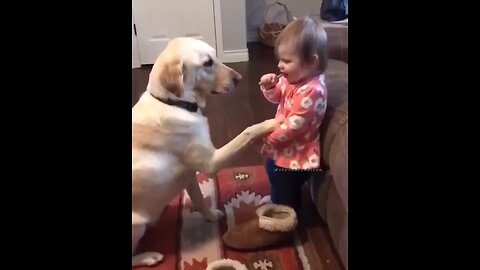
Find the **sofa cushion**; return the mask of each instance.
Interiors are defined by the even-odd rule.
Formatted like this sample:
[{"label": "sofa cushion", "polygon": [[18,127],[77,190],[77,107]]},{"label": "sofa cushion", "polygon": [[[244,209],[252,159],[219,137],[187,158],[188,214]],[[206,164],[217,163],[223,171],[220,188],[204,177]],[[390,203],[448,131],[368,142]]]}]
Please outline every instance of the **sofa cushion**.
[{"label": "sofa cushion", "polygon": [[331,167],[332,155],[336,150],[331,147],[342,147],[339,143],[334,144],[334,140],[337,134],[344,132],[347,136],[348,126],[348,64],[337,60],[329,60],[327,70],[325,74],[328,97],[327,98],[327,109],[324,120],[321,126],[320,131],[323,164],[327,167]]},{"label": "sofa cushion", "polygon": [[324,120],[320,128],[320,135],[322,158],[322,167],[324,173],[315,173],[310,182],[311,195],[319,213],[328,225],[331,237],[342,260],[348,270],[348,156],[348,64],[344,62],[336,60],[329,60],[328,66],[325,75],[328,94],[327,101],[327,109]]},{"label": "sofa cushion", "polygon": [[330,59],[340,60],[348,63],[348,27],[331,27],[325,26],[325,30],[327,34],[328,40],[328,53]]},{"label": "sofa cushion", "polygon": [[327,101],[327,109],[324,120],[320,128],[320,135],[323,173],[315,173],[309,182],[311,195],[319,213],[328,225],[331,237],[346,269],[348,270],[348,159],[348,28],[326,27],[328,37],[330,58],[325,75],[328,94]]},{"label": "sofa cushion", "polygon": [[348,211],[345,207],[341,194],[345,192],[339,190],[331,173],[331,171],[327,171],[321,174],[316,174],[309,182],[309,186],[312,199],[318,212],[322,218],[328,225],[329,233],[336,249],[343,263],[348,270]]},{"label": "sofa cushion", "polygon": [[325,117],[320,129],[320,134],[323,169],[330,170],[335,184],[342,202],[348,213],[348,119],[348,64],[335,60],[330,60],[328,66],[325,76],[328,94],[327,101],[327,109]]}]

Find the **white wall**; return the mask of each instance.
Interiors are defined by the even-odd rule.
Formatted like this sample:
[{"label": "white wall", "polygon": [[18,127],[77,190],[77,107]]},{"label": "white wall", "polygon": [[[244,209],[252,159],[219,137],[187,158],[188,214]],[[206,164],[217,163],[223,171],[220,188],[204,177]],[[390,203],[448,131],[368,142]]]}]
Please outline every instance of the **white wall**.
[{"label": "white wall", "polygon": [[222,12],[223,44],[224,50],[237,50],[245,48],[246,38],[246,15],[244,0],[221,0],[221,4]]},{"label": "white wall", "polygon": [[[257,28],[264,20],[264,14],[266,6],[274,2],[274,0],[246,0],[247,41],[250,42],[258,40],[258,35]],[[284,3],[293,16],[300,18],[307,15],[312,15],[319,16],[322,0],[279,0],[278,2]],[[276,5],[270,9],[266,16],[267,22],[284,22],[285,14],[283,10],[280,6]]]},{"label": "white wall", "polygon": [[[265,7],[275,1],[273,0],[220,0],[222,26],[221,32],[223,43],[223,57],[225,62],[237,62],[248,61],[248,55],[247,42],[258,40],[258,36],[257,27],[263,22],[264,18]],[[279,2],[286,4],[293,16],[300,17],[307,15],[319,15],[322,0],[280,0]],[[267,15],[267,20],[280,21],[285,20],[285,15],[281,6],[274,6]]]},{"label": "white wall", "polygon": [[246,13],[245,0],[221,0],[222,28],[222,33],[224,57],[224,62],[237,62],[248,61],[248,50],[246,46],[247,42],[246,29],[247,22],[246,17]]},{"label": "white wall", "polygon": [[258,39],[257,27],[263,22],[264,12],[266,4],[266,0],[246,0],[246,17],[247,41],[254,41]]},{"label": "white wall", "polygon": [[[248,51],[246,45],[247,42],[258,41],[258,35],[257,28],[264,20],[265,7],[275,2],[275,0],[220,0],[221,4],[222,24],[222,34],[224,57],[224,62],[235,62],[248,61]],[[301,17],[308,15],[315,15],[319,17],[322,0],[279,0],[284,3],[292,14],[292,16]],[[275,5],[268,11],[266,18],[267,22],[278,21],[286,23],[285,13],[282,7]]]},{"label": "white wall", "polygon": [[[224,59],[227,62],[237,62],[248,61],[248,55],[247,42],[258,41],[258,26],[263,22],[265,17],[267,22],[278,21],[287,23],[284,10],[281,6],[276,5],[269,9],[267,16],[264,16],[265,10],[267,6],[275,2],[275,0],[220,0],[221,4],[222,22],[222,27]],[[279,2],[286,4],[292,15],[299,18],[308,15],[320,16],[320,7],[323,0],[279,0]]]}]

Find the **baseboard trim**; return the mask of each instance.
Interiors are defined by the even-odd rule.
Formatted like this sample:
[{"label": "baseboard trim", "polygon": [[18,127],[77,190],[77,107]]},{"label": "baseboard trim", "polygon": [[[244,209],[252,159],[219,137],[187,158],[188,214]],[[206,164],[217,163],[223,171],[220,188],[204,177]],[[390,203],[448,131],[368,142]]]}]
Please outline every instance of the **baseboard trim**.
[{"label": "baseboard trim", "polygon": [[140,68],[141,66],[139,63],[133,60],[132,61],[132,69]]},{"label": "baseboard trim", "polygon": [[223,62],[227,63],[240,62],[245,62],[249,61],[249,58],[248,49],[243,49],[241,50],[228,50],[224,51],[223,56]]}]

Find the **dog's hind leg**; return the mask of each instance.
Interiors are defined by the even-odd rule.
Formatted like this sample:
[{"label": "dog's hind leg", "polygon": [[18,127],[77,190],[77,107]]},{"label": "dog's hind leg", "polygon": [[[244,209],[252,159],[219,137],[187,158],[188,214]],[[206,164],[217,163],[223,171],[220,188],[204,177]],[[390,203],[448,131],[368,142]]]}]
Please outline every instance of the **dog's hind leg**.
[{"label": "dog's hind leg", "polygon": [[[156,252],[147,252],[139,254],[132,256],[132,267],[143,266],[150,266],[154,265],[163,260],[164,256],[160,253]],[[142,217],[132,212],[132,255],[137,247],[140,240],[143,236],[147,227],[144,223],[140,224],[135,224],[135,222],[138,222]]]},{"label": "dog's hind leg", "polygon": [[203,214],[204,217],[209,221],[216,221],[223,216],[223,214],[220,210],[216,209],[213,210],[208,208],[204,200],[203,195],[200,189],[198,182],[194,179],[187,187],[186,189],[192,203],[192,205],[195,209],[196,210]]},{"label": "dog's hind leg", "polygon": [[162,261],[164,256],[160,253],[156,252],[146,252],[136,255],[132,256],[132,267],[145,266],[152,266]]}]

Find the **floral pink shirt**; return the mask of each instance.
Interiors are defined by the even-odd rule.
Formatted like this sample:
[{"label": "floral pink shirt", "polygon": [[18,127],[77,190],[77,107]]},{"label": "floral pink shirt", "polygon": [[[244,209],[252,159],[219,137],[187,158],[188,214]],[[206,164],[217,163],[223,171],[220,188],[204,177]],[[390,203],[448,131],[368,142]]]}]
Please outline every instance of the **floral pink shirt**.
[{"label": "floral pink shirt", "polygon": [[262,155],[274,159],[276,165],[283,168],[298,169],[315,169],[320,167],[320,153],[319,128],[323,120],[327,104],[327,91],[324,80],[324,74],[315,77],[305,82],[297,84],[289,84],[285,78],[281,77],[276,87],[269,89],[261,89],[266,99],[273,103],[279,104],[276,115],[276,117],[283,115],[285,118],[284,122],[268,136],[264,138],[264,144],[261,151]]}]

